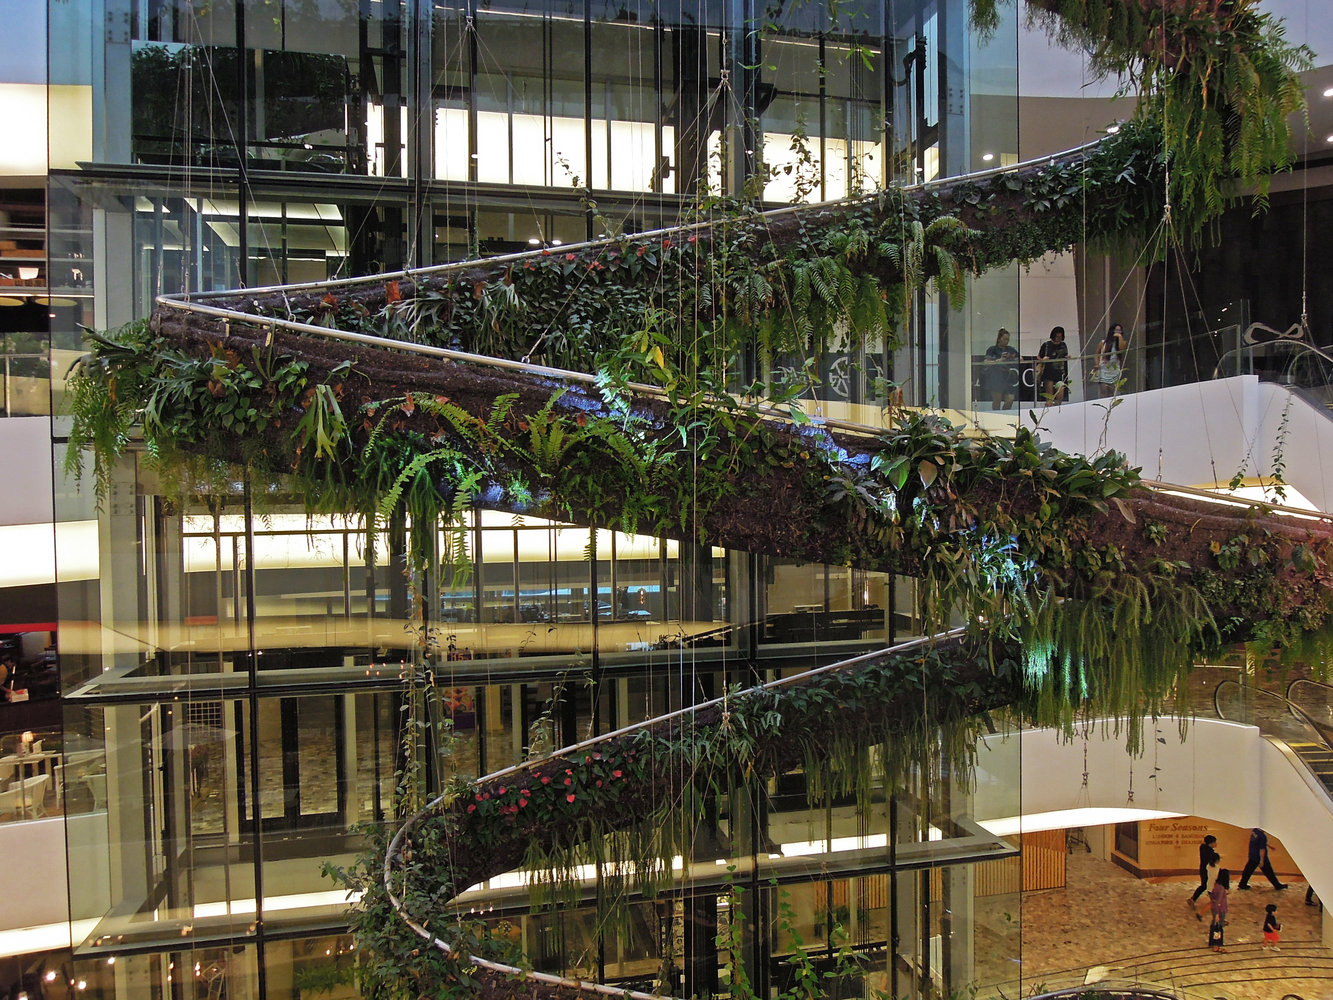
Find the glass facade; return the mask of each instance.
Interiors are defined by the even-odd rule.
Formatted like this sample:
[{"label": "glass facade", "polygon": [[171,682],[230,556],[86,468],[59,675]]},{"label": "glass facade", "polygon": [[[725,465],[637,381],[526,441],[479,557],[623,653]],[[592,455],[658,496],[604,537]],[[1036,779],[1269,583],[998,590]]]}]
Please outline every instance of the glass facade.
[{"label": "glass facade", "polygon": [[[101,512],[82,489],[61,494],[63,523],[96,523],[97,565],[62,559],[60,642],[64,688],[65,826],[71,859],[87,859],[88,875],[70,881],[75,971],[106,992],[145,988],[166,997],[165,974],[198,966],[198,980],[226,975],[239,996],[286,996],[295,936],[342,928],[343,896],[320,872],[323,863],[350,864],[362,844],[358,823],[388,821],[401,754],[402,672],[423,637],[427,665],[456,739],[433,782],[482,773],[718,694],[733,684],[781,676],[882,646],[911,632],[907,581],[840,567],[799,566],[721,550],[480,511],[440,534],[439,547],[459,554],[462,572],[441,571],[420,619],[410,614],[392,526],[371,538],[353,517],[312,518],[270,496],[256,513],[243,488],[182,506],[161,495],[159,480],[142,458],[125,460]],[[715,989],[739,960],[780,988],[797,938],[820,945],[813,960],[833,966],[843,932],[868,962],[862,986],[925,994],[934,983],[970,984],[983,974],[1008,987],[1018,928],[1000,916],[1014,911],[1014,887],[983,874],[1016,850],[978,823],[971,777],[954,779],[941,761],[925,760],[915,788],[860,810],[850,798],[810,802],[800,768],[763,783],[735,803],[721,803],[711,841],[697,843],[689,878],[663,900],[632,904],[629,937],[610,934],[593,908],[532,912],[525,890],[489,885],[460,897],[459,907],[481,906],[521,937],[538,967],[634,984],[668,963],[676,990]],[[1017,740],[988,755],[983,813],[1017,813]],[[743,884],[766,929],[740,957],[717,953],[716,937],[736,913],[735,884]],[[239,941],[251,959],[219,965]],[[736,858],[729,874],[713,856]]]},{"label": "glass facade", "polygon": [[[438,548],[454,557],[423,584],[419,615],[401,570],[404,524],[373,531],[353,516],[306,517],[302,498],[244,478],[183,491],[143,454],[129,454],[102,503],[58,472],[55,535],[65,764],[57,797],[68,843],[73,951],[34,970],[102,996],[299,997],[351,960],[342,893],[320,873],[322,862],[348,863],[364,844],[358,824],[386,821],[401,760],[402,670],[422,646],[455,740],[430,780],[480,773],[747,685],[918,635],[913,582],[878,572],[804,565],[706,546],[479,511],[439,531]],[[672,225],[702,192],[785,202],[831,199],[980,168],[1017,150],[1015,24],[981,45],[967,32],[963,0],[871,0],[857,5],[795,7],[770,24],[748,5],[519,0],[482,5],[401,0],[110,0],[51,6],[49,84],[74,87],[87,112],[58,121],[51,89],[49,180],[29,184],[47,229],[14,243],[40,250],[42,277],[6,325],[6,406],[60,407],[85,326],[103,330],[150,314],[157,294],[308,282]],[[740,860],[732,876],[699,853],[700,873],[660,900],[631,902],[626,934],[605,934],[593,906],[538,913],[514,890],[483,889],[492,917],[521,941],[536,966],[642,987],[665,967],[673,990],[720,990],[739,961],[767,991],[784,987],[797,935],[829,969],[842,933],[868,960],[854,987],[922,997],[934,990],[1016,987],[1018,882],[1004,874],[1018,849],[978,825],[971,784],[926,760],[914,790],[859,811],[850,801],[809,802],[799,769],[752,790],[763,824],[736,823],[722,803],[715,838]],[[819,359],[818,407],[833,415],[878,419],[893,379],[910,400],[972,410],[973,335],[1017,303],[1017,275],[1007,275],[956,308],[923,296],[906,321],[904,346],[831,344]],[[1017,813],[1017,743],[1006,749],[1009,799],[996,815]],[[56,132],[82,150],[76,159],[56,157]],[[761,930],[726,930],[750,906]],[[64,461],[57,416],[53,460]]]}]

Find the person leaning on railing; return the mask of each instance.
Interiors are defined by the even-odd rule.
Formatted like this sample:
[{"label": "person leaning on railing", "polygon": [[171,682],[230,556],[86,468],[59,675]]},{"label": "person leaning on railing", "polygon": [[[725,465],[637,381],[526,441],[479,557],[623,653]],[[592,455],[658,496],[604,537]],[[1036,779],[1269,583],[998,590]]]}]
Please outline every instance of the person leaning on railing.
[{"label": "person leaning on railing", "polygon": [[1103,398],[1114,395],[1123,377],[1123,361],[1127,346],[1127,341],[1122,324],[1114,323],[1110,327],[1105,337],[1098,348],[1092,377],[1100,386],[1100,391]]},{"label": "person leaning on railing", "polygon": [[1047,406],[1063,403],[1066,399],[1068,387],[1068,347],[1065,342],[1066,332],[1062,326],[1054,326],[1047,341],[1039,348],[1036,376],[1036,383]]}]

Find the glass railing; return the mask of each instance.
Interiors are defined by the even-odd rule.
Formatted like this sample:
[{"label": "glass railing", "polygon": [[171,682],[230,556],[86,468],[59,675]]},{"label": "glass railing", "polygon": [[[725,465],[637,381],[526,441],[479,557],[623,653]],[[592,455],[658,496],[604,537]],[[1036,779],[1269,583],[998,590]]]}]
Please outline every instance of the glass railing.
[{"label": "glass railing", "polygon": [[1304,342],[1278,339],[1267,343],[1247,345],[1228,352],[1220,358],[1214,372],[1214,377],[1221,378],[1242,375],[1256,375],[1260,381],[1275,383],[1311,396],[1316,403],[1327,406],[1333,401],[1333,354]]},{"label": "glass railing", "polygon": [[3,366],[0,370],[0,416],[44,416],[50,414],[50,362],[47,352],[39,353],[4,353],[0,355]]},{"label": "glass railing", "polygon": [[1323,742],[1322,735],[1299,708],[1280,695],[1228,679],[1219,684],[1214,694],[1214,707],[1219,718],[1258,727],[1264,735],[1275,737],[1289,743]]},{"label": "glass railing", "polygon": [[1333,685],[1326,684],[1306,679],[1298,679],[1291,682],[1286,693],[1287,700],[1301,712],[1306,721],[1318,731],[1325,742],[1333,746]]},{"label": "glass railing", "polygon": [[[37,819],[63,812],[66,782],[73,777],[72,766],[79,770],[80,778],[94,770],[93,761],[82,756],[71,764],[63,752],[60,734],[55,730],[33,731],[0,735],[0,823]],[[105,756],[103,752],[101,760],[103,774]]]}]

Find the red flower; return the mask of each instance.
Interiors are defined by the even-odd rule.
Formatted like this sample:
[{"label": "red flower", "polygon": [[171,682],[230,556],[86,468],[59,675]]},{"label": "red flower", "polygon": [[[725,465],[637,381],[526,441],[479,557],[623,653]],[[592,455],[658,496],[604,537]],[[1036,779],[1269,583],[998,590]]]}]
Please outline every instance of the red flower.
[{"label": "red flower", "polygon": [[472,813],[476,811],[476,804],[469,804],[467,810],[468,813]]},{"label": "red flower", "polygon": [[570,793],[566,796],[567,802],[572,803],[575,801],[576,797],[574,793]]},{"label": "red flower", "polygon": [[566,775],[572,775],[572,769],[566,769],[565,772]]},{"label": "red flower", "polygon": [[542,784],[549,784],[550,778],[547,776],[542,776],[540,780]]},{"label": "red flower", "polygon": [[636,256],[642,257],[648,248],[640,246],[636,252]]},{"label": "red flower", "polygon": [[612,777],[617,778],[622,777],[622,771],[618,769],[612,772]]},{"label": "red flower", "polygon": [[603,784],[602,780],[598,779],[596,782],[596,787],[600,788]]},{"label": "red flower", "polygon": [[571,785],[573,779],[569,778],[565,778],[567,779],[564,779],[564,783],[566,786]]},{"label": "red flower", "polygon": [[530,789],[525,788],[520,791],[521,796],[525,796],[525,797],[530,795]]},{"label": "red flower", "polygon": [[573,261],[577,259],[577,255],[573,253],[567,253],[565,259],[568,261]]},{"label": "red flower", "polygon": [[671,239],[663,239],[662,244],[663,248],[669,248],[673,245]]},{"label": "red flower", "polygon": [[697,243],[698,238],[697,235],[692,235],[688,237],[688,243],[693,244]]},{"label": "red flower", "polygon": [[498,789],[498,794],[502,795],[506,793],[507,789],[503,786]]},{"label": "red flower", "polygon": [[528,803],[528,798],[520,798],[519,803],[518,802],[519,807],[525,807]]}]

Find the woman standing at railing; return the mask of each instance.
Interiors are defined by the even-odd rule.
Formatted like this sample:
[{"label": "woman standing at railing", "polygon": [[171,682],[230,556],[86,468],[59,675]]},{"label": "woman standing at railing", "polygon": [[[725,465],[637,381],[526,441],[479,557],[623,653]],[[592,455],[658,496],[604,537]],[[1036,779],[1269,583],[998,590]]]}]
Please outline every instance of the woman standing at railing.
[{"label": "woman standing at railing", "polygon": [[997,334],[995,343],[985,351],[985,361],[984,378],[991,395],[993,410],[1008,409],[1012,408],[1016,397],[1016,380],[1013,365],[1020,359],[1016,349],[1010,346],[1010,333],[1002,327]]},{"label": "woman standing at railing", "polygon": [[1042,398],[1047,406],[1064,402],[1067,390],[1068,347],[1065,342],[1066,332],[1062,326],[1054,326],[1047,341],[1039,348],[1036,380]]},{"label": "woman standing at railing", "polygon": [[1095,361],[1094,380],[1099,383],[1102,398],[1113,396],[1123,377],[1123,360],[1127,347],[1127,343],[1122,324],[1116,323],[1111,325],[1105,337],[1098,348]]}]

